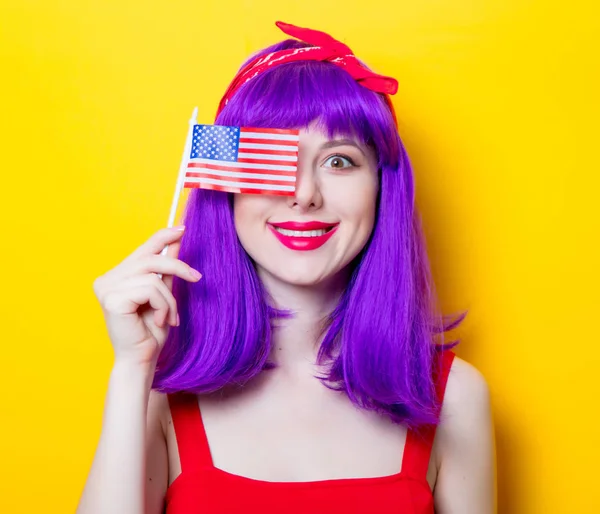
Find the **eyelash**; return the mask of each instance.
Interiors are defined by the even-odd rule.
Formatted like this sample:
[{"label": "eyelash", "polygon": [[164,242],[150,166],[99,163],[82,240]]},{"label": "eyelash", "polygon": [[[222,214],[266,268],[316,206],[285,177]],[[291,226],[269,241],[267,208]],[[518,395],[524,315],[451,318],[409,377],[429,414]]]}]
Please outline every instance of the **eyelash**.
[{"label": "eyelash", "polygon": [[[330,156],[326,159],[324,164],[331,160],[331,159],[338,158],[345,159],[351,165],[346,168],[342,168],[345,169],[356,167],[356,165],[352,158],[346,155],[342,154],[335,154]],[[340,169],[338,168],[331,168],[334,169]]]}]

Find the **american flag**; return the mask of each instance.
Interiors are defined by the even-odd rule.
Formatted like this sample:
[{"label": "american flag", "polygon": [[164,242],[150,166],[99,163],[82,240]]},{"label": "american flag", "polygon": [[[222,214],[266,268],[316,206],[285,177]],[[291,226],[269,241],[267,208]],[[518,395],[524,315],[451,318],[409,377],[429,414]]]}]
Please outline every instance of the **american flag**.
[{"label": "american flag", "polygon": [[194,126],[191,147],[191,151],[184,179],[184,188],[200,188],[239,193],[287,195],[292,196],[295,190],[298,154],[299,130],[252,128],[198,124]]}]

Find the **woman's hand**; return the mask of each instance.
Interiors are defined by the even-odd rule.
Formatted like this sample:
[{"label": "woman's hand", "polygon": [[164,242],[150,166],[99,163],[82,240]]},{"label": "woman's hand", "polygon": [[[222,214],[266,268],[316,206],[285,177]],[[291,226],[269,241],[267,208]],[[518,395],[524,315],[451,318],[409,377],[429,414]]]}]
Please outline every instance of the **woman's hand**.
[{"label": "woman's hand", "polygon": [[[94,281],[94,291],[102,307],[109,335],[115,354],[116,361],[128,361],[138,364],[150,364],[154,362],[167,337],[169,326],[177,326],[179,322],[176,302],[172,292],[172,277],[176,275],[182,279],[195,283],[201,278],[201,274],[185,263],[177,259],[181,238],[184,232],[183,227],[160,230],[118,265]],[[166,255],[160,255],[166,245],[170,245]],[[158,274],[164,275],[162,280]]]}]

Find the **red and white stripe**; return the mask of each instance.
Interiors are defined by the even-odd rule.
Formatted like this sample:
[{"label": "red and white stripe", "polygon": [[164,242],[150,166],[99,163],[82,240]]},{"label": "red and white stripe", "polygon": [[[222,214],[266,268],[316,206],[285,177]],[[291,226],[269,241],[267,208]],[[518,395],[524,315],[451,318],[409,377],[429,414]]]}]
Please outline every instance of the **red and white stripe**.
[{"label": "red and white stripe", "polygon": [[299,133],[297,130],[250,128],[241,128],[238,153],[238,158],[236,162],[197,158],[189,160],[185,176],[184,188],[200,188],[250,194],[294,195],[295,188],[298,156]]}]

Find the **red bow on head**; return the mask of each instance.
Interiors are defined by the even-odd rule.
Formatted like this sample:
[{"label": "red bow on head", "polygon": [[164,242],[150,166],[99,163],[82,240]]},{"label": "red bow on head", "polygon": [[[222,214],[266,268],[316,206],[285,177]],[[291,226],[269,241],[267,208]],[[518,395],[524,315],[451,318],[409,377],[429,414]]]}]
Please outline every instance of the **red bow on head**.
[{"label": "red bow on head", "polygon": [[310,60],[330,62],[340,67],[350,74],[360,85],[383,95],[396,121],[394,110],[388,95],[397,93],[398,83],[396,79],[374,73],[362,65],[347,45],[335,39],[325,32],[299,27],[277,21],[276,25],[285,33],[313,46],[279,51],[256,58],[239,71],[231,83],[221,101],[217,112],[217,116],[242,85],[266,70],[285,63],[304,60]]}]

